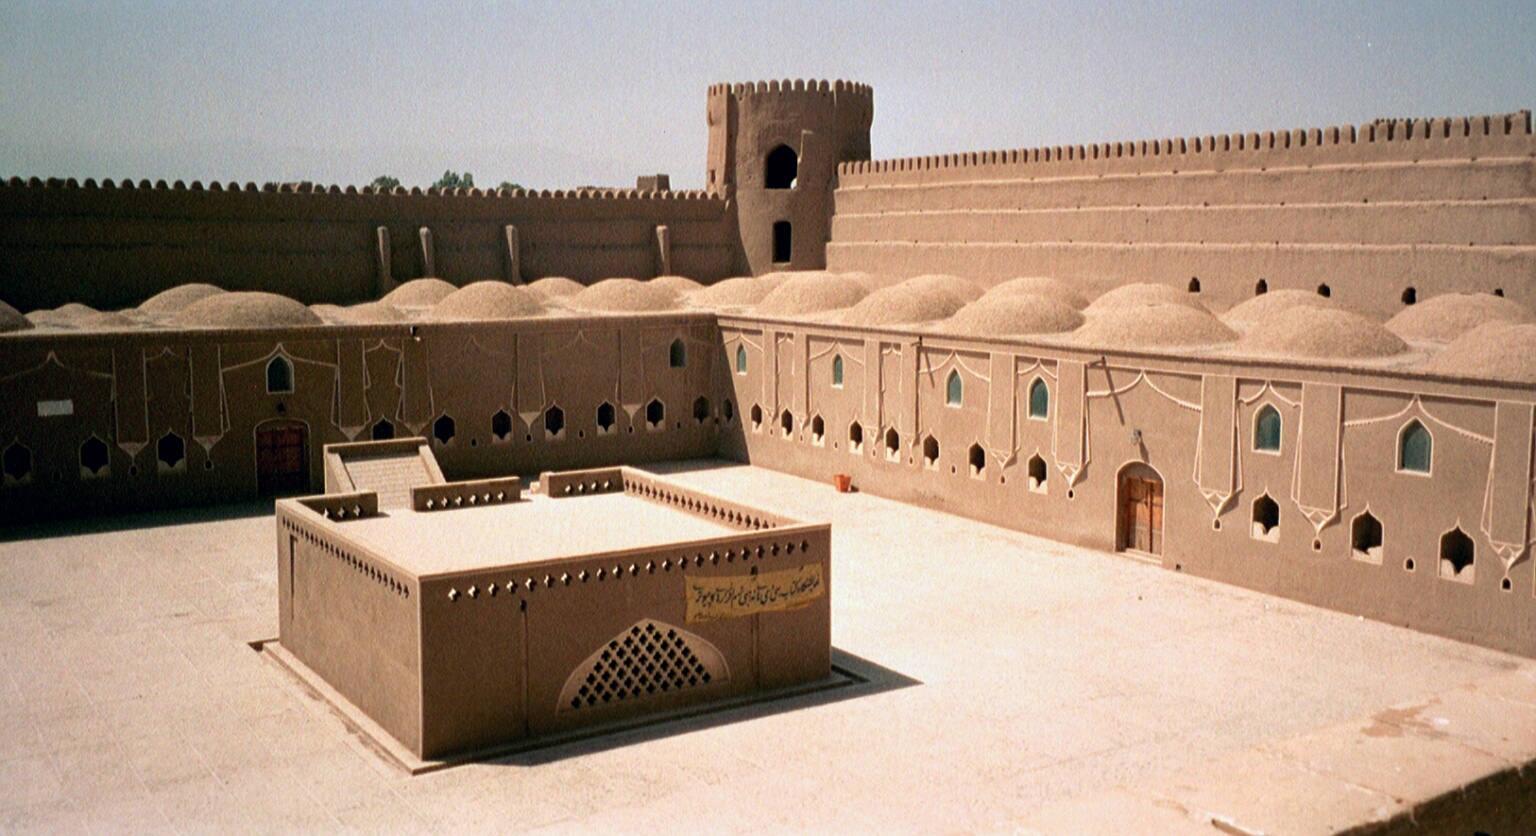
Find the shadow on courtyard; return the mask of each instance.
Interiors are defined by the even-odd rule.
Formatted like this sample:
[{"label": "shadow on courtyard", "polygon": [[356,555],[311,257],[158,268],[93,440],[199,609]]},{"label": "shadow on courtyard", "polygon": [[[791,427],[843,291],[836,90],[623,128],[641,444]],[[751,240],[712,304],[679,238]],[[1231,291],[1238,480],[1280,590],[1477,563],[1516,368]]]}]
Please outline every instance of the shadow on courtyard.
[{"label": "shadow on courtyard", "polygon": [[170,527],[274,515],[274,499],[268,498],[241,502],[102,516],[82,516],[9,525],[0,528],[0,543],[28,540],[39,540],[149,528]]}]

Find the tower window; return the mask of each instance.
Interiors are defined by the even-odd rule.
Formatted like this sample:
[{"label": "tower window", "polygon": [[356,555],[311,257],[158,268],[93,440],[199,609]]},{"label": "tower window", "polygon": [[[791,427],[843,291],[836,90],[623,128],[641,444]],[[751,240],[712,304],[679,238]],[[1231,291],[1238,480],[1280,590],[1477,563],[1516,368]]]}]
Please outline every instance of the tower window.
[{"label": "tower window", "polygon": [[736,372],[739,375],[746,375],[748,368],[748,355],[744,345],[738,345],[736,352],[735,362]]},{"label": "tower window", "polygon": [[789,221],[778,221],[773,224],[773,262],[778,263],[786,263],[791,261],[792,251],[792,229]]},{"label": "tower window", "polygon": [[267,393],[289,393],[293,391],[293,367],[290,361],[281,356],[275,356],[268,364],[266,369]]},{"label": "tower window", "polygon": [[1402,471],[1429,474],[1432,467],[1432,439],[1430,431],[1416,419],[1409,422],[1399,434],[1398,449],[1398,470]]},{"label": "tower window", "polygon": [[1255,419],[1254,441],[1253,445],[1255,450],[1267,452],[1279,452],[1281,448],[1281,437],[1282,423],[1280,415],[1273,405],[1266,404],[1259,411]]},{"label": "tower window", "polygon": [[1050,396],[1048,386],[1042,378],[1036,378],[1029,388],[1029,404],[1028,413],[1030,418],[1037,419],[1047,419],[1049,415],[1049,408]]},{"label": "tower window", "polygon": [[946,382],[946,404],[949,406],[958,407],[963,404],[963,381],[957,370],[952,370],[948,376]]},{"label": "tower window", "polygon": [[835,388],[842,388],[844,384],[844,363],[841,354],[834,356],[832,363],[832,386]]},{"label": "tower window", "polygon": [[781,144],[770,151],[765,160],[765,174],[764,183],[766,189],[790,189],[796,186],[798,171],[798,154],[788,145]]},{"label": "tower window", "polygon": [[682,339],[678,338],[671,343],[669,351],[669,360],[671,368],[684,368],[686,365],[686,347]]}]

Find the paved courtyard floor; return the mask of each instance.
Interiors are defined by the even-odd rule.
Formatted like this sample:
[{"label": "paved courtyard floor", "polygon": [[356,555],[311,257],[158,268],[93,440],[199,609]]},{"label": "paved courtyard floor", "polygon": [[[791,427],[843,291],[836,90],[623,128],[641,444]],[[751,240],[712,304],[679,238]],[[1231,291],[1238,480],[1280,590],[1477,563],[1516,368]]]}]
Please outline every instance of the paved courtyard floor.
[{"label": "paved courtyard floor", "polygon": [[0,531],[0,831],[282,831],[817,832],[1008,831],[1037,808],[1142,782],[1436,693],[1534,666],[1527,660],[1209,582],[1115,556],[1061,544],[752,467],[713,461],[653,467],[691,486],[796,517],[833,523],[832,614],[836,663],[869,679],[866,684],[654,726],[616,736],[410,777],[380,759],[327,708],[248,646],[276,635],[275,547],[270,505],[163,513]]}]

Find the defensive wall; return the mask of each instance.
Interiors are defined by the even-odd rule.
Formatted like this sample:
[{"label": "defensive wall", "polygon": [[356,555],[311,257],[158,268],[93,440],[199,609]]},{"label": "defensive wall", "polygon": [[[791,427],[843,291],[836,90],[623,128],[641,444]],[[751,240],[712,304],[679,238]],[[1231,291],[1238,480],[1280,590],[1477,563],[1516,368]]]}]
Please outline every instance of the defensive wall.
[{"label": "defensive wall", "polygon": [[839,167],[827,268],[902,276],[929,273],[960,274],[987,283],[1024,275],[1053,276],[1095,293],[1129,281],[1152,281],[1197,290],[1225,306],[1253,297],[1256,288],[1326,290],[1355,310],[1389,316],[1413,298],[1453,291],[1499,292],[1528,305],[1536,303],[1536,149],[1529,110],[1507,115],[1425,120],[1384,120],[1365,125],[959,154],[846,163]]},{"label": "defensive wall", "polygon": [[460,285],[492,277],[514,283],[546,276],[567,276],[586,283],[613,276],[649,277],[677,272],[706,282],[738,273],[739,248],[732,209],[723,197],[695,191],[578,190],[552,191],[400,188],[386,192],[365,188],[296,184],[258,188],[254,183],[112,182],[12,178],[0,185],[0,298],[25,311],[77,302],[104,309],[127,307],[170,287],[193,282],[211,283],[229,290],[264,290],[308,303],[348,303],[377,298],[398,283],[424,276],[442,277]]}]

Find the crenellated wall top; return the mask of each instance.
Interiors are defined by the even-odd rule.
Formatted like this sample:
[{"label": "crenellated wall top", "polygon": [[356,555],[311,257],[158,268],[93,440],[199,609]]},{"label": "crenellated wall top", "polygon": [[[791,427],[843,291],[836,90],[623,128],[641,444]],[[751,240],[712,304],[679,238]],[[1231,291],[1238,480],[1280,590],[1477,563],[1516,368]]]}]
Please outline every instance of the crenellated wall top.
[{"label": "crenellated wall top", "polygon": [[738,83],[719,83],[711,85],[708,90],[709,96],[728,95],[739,97],[765,95],[802,94],[834,94],[839,98],[863,98],[873,100],[873,88],[869,85],[843,80],[828,81],[824,80],[787,79]]},{"label": "crenellated wall top", "polygon": [[655,190],[584,188],[562,190],[396,187],[389,189],[350,185],[346,186],[318,184],[310,182],[265,184],[212,181],[206,184],[195,180],[190,183],[180,180],[174,182],[124,179],[120,181],[67,178],[12,177],[0,182],[0,188],[17,189],[59,189],[236,193],[314,195],[366,195],[386,198],[432,196],[456,198],[615,200],[659,200],[663,201],[720,200],[720,196],[704,190]]}]

